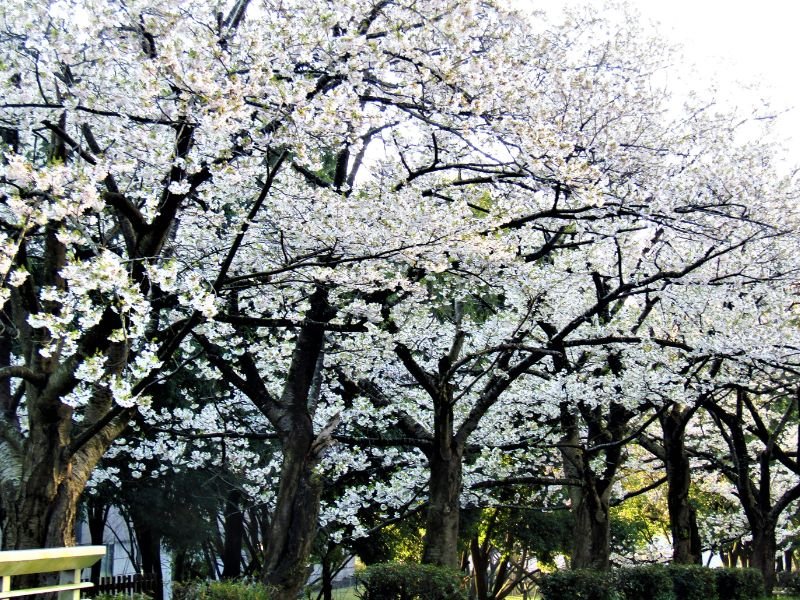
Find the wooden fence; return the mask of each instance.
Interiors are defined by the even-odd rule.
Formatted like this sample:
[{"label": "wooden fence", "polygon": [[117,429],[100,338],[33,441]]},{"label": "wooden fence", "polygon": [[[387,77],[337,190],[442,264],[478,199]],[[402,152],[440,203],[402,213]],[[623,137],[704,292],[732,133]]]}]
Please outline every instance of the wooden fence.
[{"label": "wooden fence", "polygon": [[92,598],[102,593],[115,594],[124,594],[143,593],[147,594],[156,600],[163,600],[163,589],[161,577],[155,574],[136,574],[134,575],[129,575],[106,577],[101,577],[95,584],[94,588],[84,592],[87,597]]},{"label": "wooden fence", "polygon": [[[98,561],[106,552],[105,546],[80,546],[78,547],[20,550],[0,552],[0,598],[16,598],[44,594],[58,594],[58,600],[80,600],[82,590],[90,591],[93,583],[80,581],[81,571]],[[12,577],[27,576],[52,573],[52,579],[57,578],[58,584],[49,584],[45,583],[24,589],[12,589]]]}]

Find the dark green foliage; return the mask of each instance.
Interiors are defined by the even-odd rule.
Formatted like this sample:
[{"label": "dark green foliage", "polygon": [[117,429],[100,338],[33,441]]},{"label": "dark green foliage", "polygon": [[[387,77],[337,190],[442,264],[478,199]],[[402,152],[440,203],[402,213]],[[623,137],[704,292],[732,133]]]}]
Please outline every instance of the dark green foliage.
[{"label": "dark green foliage", "polygon": [[373,565],[356,575],[358,586],[356,595],[363,600],[466,600],[465,579],[460,572],[436,566],[407,563],[386,563]]},{"label": "dark green foliage", "polygon": [[173,583],[173,600],[269,600],[268,590],[262,585],[257,583],[241,581],[199,581],[183,584]]},{"label": "dark green foliage", "polygon": [[777,573],[777,584],[779,588],[782,588],[788,591],[796,594],[800,594],[800,571],[782,571]]},{"label": "dark green foliage", "polygon": [[133,595],[120,593],[118,594],[110,594],[105,593],[94,596],[94,600],[152,600],[151,597],[145,594],[135,593]]},{"label": "dark green foliage", "polygon": [[665,567],[656,565],[618,569],[615,573],[616,585],[625,600],[675,600],[675,596],[673,582],[669,572]]},{"label": "dark green foliage", "polygon": [[540,583],[540,591],[544,600],[760,600],[764,595],[763,580],[760,571],[749,569],[712,569],[696,566],[673,565],[669,566],[652,565],[618,569],[610,572],[601,572],[585,570],[571,571],[559,571],[544,576]]},{"label": "dark green foliage", "polygon": [[615,579],[611,572],[584,570],[577,570],[573,571],[557,571],[544,576],[540,582],[540,590],[543,600],[623,600],[623,596],[616,589]]},{"label": "dark green foliage", "polygon": [[569,551],[572,541],[572,517],[567,511],[553,512],[525,511],[515,511],[509,515],[506,530],[514,535],[519,541],[520,545],[534,555],[540,563],[553,566],[556,554],[563,554]]},{"label": "dark green foliage", "polygon": [[716,569],[717,583],[717,589],[720,600],[752,600],[760,598],[765,594],[765,590],[763,577],[760,571],[753,569]]},{"label": "dark green foliage", "polygon": [[668,570],[672,578],[676,600],[709,600],[717,597],[716,582],[716,573],[714,569],[697,566],[670,565]]}]

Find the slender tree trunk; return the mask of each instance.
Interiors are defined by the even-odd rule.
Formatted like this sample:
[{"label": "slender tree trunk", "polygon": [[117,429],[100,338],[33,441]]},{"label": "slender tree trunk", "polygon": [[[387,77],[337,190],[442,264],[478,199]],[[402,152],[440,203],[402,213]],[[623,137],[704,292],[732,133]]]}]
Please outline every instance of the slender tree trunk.
[{"label": "slender tree trunk", "polygon": [[488,600],[488,591],[489,585],[488,578],[489,560],[486,545],[480,543],[477,533],[470,541],[470,553],[472,561],[474,589],[476,600]]},{"label": "slender tree trunk", "polygon": [[668,505],[673,551],[673,562],[679,564],[701,564],[702,559],[696,520],[696,512],[689,502],[689,496],[691,480],[690,464],[684,443],[684,435],[688,412],[676,406],[660,418],[663,434],[664,453],[668,490]]},{"label": "slender tree trunk", "polygon": [[331,560],[330,553],[326,553],[322,560],[321,585],[321,590],[322,600],[333,600],[333,575],[331,567]]},{"label": "slender tree trunk", "polygon": [[156,576],[158,583],[154,588],[155,600],[163,600],[163,587],[161,583],[161,536],[151,515],[142,513],[144,507],[136,506],[130,512],[131,519],[139,550],[141,574]]},{"label": "slender tree trunk", "polygon": [[226,499],[225,507],[224,530],[223,569],[222,578],[235,578],[241,576],[242,552],[244,533],[244,519],[240,507],[241,493],[237,488],[230,491]]},{"label": "slender tree trunk", "polygon": [[[97,497],[89,497],[86,502],[88,516],[87,521],[92,545],[104,545],[104,532],[108,514],[109,505]],[[97,561],[91,568],[91,581],[98,584],[101,576],[102,561]]]}]

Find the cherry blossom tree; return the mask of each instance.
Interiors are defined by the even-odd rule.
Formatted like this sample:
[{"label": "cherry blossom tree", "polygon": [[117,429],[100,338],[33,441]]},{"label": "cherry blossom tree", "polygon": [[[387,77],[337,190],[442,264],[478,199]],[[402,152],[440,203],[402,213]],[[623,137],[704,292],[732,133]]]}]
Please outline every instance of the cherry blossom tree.
[{"label": "cherry blossom tree", "polygon": [[[488,2],[453,0],[248,1],[107,3],[63,0],[35,6],[13,0],[0,8],[2,164],[2,356],[0,502],[4,548],[70,544],[77,500],[103,454],[131,425],[160,427],[178,412],[188,421],[183,433],[218,435],[232,405],[248,400],[235,435],[274,435],[281,454],[266,466],[244,450],[272,510],[263,573],[278,598],[294,598],[302,586],[321,507],[324,521],[351,520],[359,499],[348,493],[334,506],[322,506],[323,477],[365,465],[356,452],[328,451],[333,440],[376,434],[371,459],[391,462],[395,445],[409,447],[397,494],[384,482],[371,482],[371,498],[394,512],[417,501],[409,489],[428,481],[425,561],[453,566],[463,492],[504,472],[500,452],[507,445],[560,444],[574,472],[551,472],[530,463],[504,475],[519,482],[591,482],[573,508],[598,495],[605,513],[615,474],[609,468],[660,394],[669,395],[678,382],[653,364],[673,362],[676,347],[707,348],[702,339],[677,343],[675,331],[652,323],[663,305],[663,323],[679,320],[686,289],[702,292],[720,280],[745,281],[753,257],[774,258],[769,246],[795,223],[783,213],[794,196],[793,181],[776,177],[766,148],[738,143],[735,117],[713,115],[713,107],[670,117],[665,95],[653,76],[666,60],[660,44],[639,34],[627,13],[569,15],[563,22],[523,20]],[[223,395],[187,412],[168,399],[186,372]],[[599,451],[606,454],[605,474],[597,476]]]}]

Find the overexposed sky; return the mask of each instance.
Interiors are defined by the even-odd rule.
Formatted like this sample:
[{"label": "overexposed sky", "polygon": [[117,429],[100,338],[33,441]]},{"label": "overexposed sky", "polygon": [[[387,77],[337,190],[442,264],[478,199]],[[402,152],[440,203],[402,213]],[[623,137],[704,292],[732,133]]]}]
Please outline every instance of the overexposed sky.
[{"label": "overexposed sky", "polygon": [[[691,80],[692,68],[697,68],[698,88],[704,89],[712,78],[720,82],[721,100],[731,106],[750,106],[761,98],[768,100],[774,111],[782,113],[777,122],[776,136],[787,140],[788,161],[800,165],[800,0],[627,0],[647,21],[658,22],[658,30],[665,39],[683,45],[682,62],[674,67]],[[599,0],[505,0],[522,9],[534,7],[557,12],[564,4],[603,5]]]},{"label": "overexposed sky", "polygon": [[699,73],[706,73],[718,79],[729,102],[735,104],[737,88],[751,88],[743,95],[742,102],[758,97],[766,99],[776,111],[786,111],[778,120],[778,136],[792,139],[788,148],[792,162],[800,164],[800,30],[800,0],[628,0],[647,18],[660,22],[659,29],[666,38],[683,44],[683,57],[687,64],[696,63]]}]

